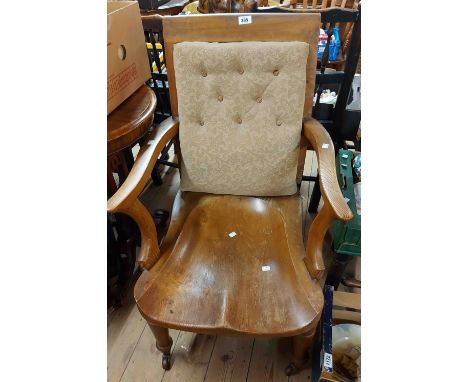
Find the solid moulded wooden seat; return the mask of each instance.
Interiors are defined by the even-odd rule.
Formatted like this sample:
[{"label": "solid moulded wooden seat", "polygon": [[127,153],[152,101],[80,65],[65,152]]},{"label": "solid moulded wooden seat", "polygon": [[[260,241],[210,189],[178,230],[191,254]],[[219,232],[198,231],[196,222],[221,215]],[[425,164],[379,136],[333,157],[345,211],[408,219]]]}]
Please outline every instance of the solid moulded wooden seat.
[{"label": "solid moulded wooden seat", "polygon": [[289,336],[296,335],[312,330],[319,318],[323,301],[321,289],[317,281],[311,279],[303,261],[305,254],[302,237],[301,200],[298,195],[278,197],[255,197],[207,194],[179,191],[176,197],[170,228],[161,248],[162,257],[154,267],[142,274],[135,287],[135,298],[141,313],[152,324],[189,331],[234,335],[255,333],[259,336]]}]

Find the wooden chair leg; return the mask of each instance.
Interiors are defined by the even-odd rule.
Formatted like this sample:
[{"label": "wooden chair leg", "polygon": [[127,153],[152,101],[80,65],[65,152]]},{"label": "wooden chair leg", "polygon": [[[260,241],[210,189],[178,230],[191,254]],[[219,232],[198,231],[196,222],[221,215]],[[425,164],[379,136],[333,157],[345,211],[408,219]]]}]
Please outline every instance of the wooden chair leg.
[{"label": "wooden chair leg", "polygon": [[293,348],[291,357],[292,361],[286,368],[285,373],[289,376],[294,374],[300,370],[308,361],[308,352],[311,347],[313,343],[315,338],[316,328],[308,332],[298,336],[293,337]]},{"label": "wooden chair leg", "polygon": [[156,339],[156,345],[157,349],[163,353],[162,358],[162,366],[164,370],[170,370],[171,366],[170,362],[170,358],[171,354],[170,353],[173,341],[169,334],[169,329],[149,324],[150,328],[154,335]]}]

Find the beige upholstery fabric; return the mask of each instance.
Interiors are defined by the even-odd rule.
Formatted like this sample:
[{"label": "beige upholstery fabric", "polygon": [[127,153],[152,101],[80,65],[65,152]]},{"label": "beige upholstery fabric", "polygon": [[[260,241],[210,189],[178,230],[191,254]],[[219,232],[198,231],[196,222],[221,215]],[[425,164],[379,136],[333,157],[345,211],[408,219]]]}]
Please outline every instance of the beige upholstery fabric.
[{"label": "beige upholstery fabric", "polygon": [[179,134],[182,158],[181,171],[181,190],[222,194],[267,196],[290,195],[296,192],[296,176],[306,83],[306,65],[309,46],[302,42],[237,42],[227,43],[183,42],[174,45],[174,61],[180,125]]}]

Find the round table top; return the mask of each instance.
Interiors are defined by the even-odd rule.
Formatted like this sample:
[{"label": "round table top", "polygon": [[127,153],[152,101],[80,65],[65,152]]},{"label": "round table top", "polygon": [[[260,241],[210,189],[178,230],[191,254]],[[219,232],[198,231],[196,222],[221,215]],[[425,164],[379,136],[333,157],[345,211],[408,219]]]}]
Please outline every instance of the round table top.
[{"label": "round table top", "polygon": [[180,13],[181,11],[191,0],[170,0],[170,1],[158,7],[158,9],[154,10],[140,10],[140,14],[143,15],[150,15],[157,14],[165,16],[163,15],[176,15]]},{"label": "round table top", "polygon": [[107,117],[107,149],[108,155],[119,151],[133,144],[145,135],[149,130],[152,124],[156,107],[156,96],[152,89],[146,85],[143,85],[113,111]]}]

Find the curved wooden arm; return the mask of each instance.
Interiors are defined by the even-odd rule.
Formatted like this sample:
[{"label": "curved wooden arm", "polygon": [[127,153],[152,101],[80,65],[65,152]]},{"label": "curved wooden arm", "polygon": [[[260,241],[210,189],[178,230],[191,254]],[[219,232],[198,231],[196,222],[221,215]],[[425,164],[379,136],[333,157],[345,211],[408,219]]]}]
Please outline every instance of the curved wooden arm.
[{"label": "curved wooden arm", "polygon": [[322,278],[325,269],[325,265],[323,259],[323,242],[327,231],[334,218],[333,214],[330,209],[330,205],[328,203],[324,203],[324,205],[312,222],[308,234],[306,256],[304,260],[306,266],[312,278],[319,280]]},{"label": "curved wooden arm", "polygon": [[135,221],[139,228],[141,236],[141,246],[138,258],[138,262],[140,267],[148,270],[155,264],[159,257],[160,253],[157,236],[157,233],[153,218],[149,212],[140,201],[137,199],[126,208],[119,209],[119,212],[124,213],[131,217]]},{"label": "curved wooden arm", "polygon": [[343,196],[337,179],[335,163],[335,153],[333,144],[329,135],[323,126],[316,119],[305,119],[303,126],[303,134],[313,147],[317,155],[319,180],[321,192],[325,203],[328,203],[335,218],[341,220],[346,221],[352,219],[352,213]]},{"label": "curved wooden arm", "polygon": [[159,257],[159,249],[156,230],[154,222],[148,211],[138,199],[139,194],[140,194],[150,178],[153,168],[161,152],[166,145],[178,132],[179,123],[177,119],[173,118],[168,118],[161,123],[156,129],[150,132],[147,139],[140,149],[134,164],[127,178],[117,191],[107,202],[107,211],[111,213],[124,213],[131,217],[138,225],[141,235],[142,244],[138,261],[141,267],[149,269],[153,266]]},{"label": "curved wooden arm", "polygon": [[312,145],[317,155],[318,165],[318,171],[320,187],[324,201],[323,206],[309,228],[305,264],[310,274],[313,278],[320,279],[325,269],[323,258],[323,241],[326,233],[330,225],[334,219],[346,221],[352,219],[352,213],[343,196],[337,180],[335,161],[335,153],[333,144],[329,135],[321,124],[314,119],[305,119],[303,126],[303,134]]}]

